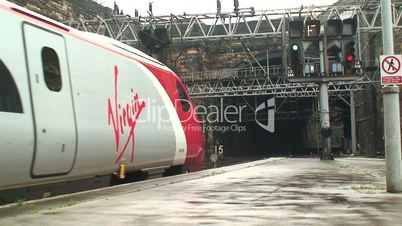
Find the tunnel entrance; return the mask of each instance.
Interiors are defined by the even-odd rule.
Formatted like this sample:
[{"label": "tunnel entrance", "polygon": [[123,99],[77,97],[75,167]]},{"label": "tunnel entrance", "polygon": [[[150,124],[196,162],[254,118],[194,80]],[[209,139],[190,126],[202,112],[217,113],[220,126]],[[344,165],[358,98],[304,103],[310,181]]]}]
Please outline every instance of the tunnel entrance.
[{"label": "tunnel entrance", "polygon": [[[307,98],[288,98],[276,99],[275,110],[274,131],[269,131],[263,126],[269,124],[269,114],[255,114],[255,109],[265,100],[272,98],[268,96],[252,96],[254,97],[228,98],[223,101],[216,101],[224,104],[223,109],[231,105],[245,106],[242,112],[242,120],[233,122],[234,118],[229,118],[230,122],[221,122],[209,125],[209,127],[204,125],[204,131],[212,134],[207,141],[210,145],[209,149],[213,149],[217,145],[223,145],[225,156],[258,156],[267,157],[276,156],[291,157],[318,156],[321,150],[321,140],[318,104],[317,97]],[[331,112],[331,124],[332,130],[331,143],[333,154],[350,152],[350,111],[348,105],[341,100],[334,98],[330,100]]]},{"label": "tunnel entrance", "polygon": [[[310,156],[319,155],[321,150],[320,117],[318,95],[300,93],[300,95],[280,94],[276,96],[258,95],[248,96],[239,92],[238,96],[202,99],[204,106],[216,105],[224,109],[229,106],[244,106],[242,113],[241,120],[234,120],[238,115],[226,120],[204,124],[204,130],[209,152],[213,152],[218,145],[223,145],[225,156],[247,156],[258,155],[266,157],[275,156]],[[230,77],[221,76],[222,84],[234,83],[238,86],[251,83],[243,82],[255,79],[246,72],[262,70],[266,73],[257,74],[257,82],[250,85],[259,86],[264,80],[267,75],[273,82],[282,80],[281,73],[271,73],[273,68],[282,68],[282,48],[268,51],[259,51],[253,56],[235,63],[231,70],[238,72]],[[330,115],[332,131],[331,144],[333,153],[350,153],[351,140],[350,129],[350,108],[343,97],[333,96],[330,100]],[[262,109],[256,116],[256,111],[263,102],[275,98],[274,131],[268,131],[263,125],[269,125],[268,111]]]},{"label": "tunnel entrance", "polygon": [[239,133],[216,133],[218,143],[224,145],[225,155],[234,156],[250,156],[254,155],[267,156],[285,156],[297,154],[299,155],[304,154],[305,150],[303,150],[303,129],[305,124],[305,120],[281,120],[276,122],[276,130],[272,133],[264,129],[254,122],[249,122],[242,124],[246,129],[246,131]]}]

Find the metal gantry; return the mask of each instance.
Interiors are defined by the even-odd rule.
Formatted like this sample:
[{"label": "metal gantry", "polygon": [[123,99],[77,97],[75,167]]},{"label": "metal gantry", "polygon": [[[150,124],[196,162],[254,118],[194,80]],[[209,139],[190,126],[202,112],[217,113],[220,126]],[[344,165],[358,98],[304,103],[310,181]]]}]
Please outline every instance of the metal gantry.
[{"label": "metal gantry", "polygon": [[[261,68],[248,69],[225,70],[201,73],[180,75],[187,87],[192,98],[232,97],[264,95],[271,95],[277,98],[294,97],[316,97],[319,93],[319,81],[325,80],[325,78],[311,79],[317,82],[290,82],[282,77],[282,67],[275,66],[264,69],[270,71],[270,75],[265,74]],[[378,72],[370,76],[366,75],[361,76],[349,81],[342,81],[342,78],[328,82],[328,90],[330,96],[342,97],[349,96],[351,91],[364,90],[364,87],[371,84],[378,84]]]},{"label": "metal gantry", "polygon": [[[287,33],[282,30],[287,21],[303,18],[304,20],[313,19],[319,19],[323,25],[326,20],[335,18],[340,19],[350,18],[354,16],[358,16],[358,32],[381,32],[381,9],[379,1],[360,5],[347,5],[317,6],[288,9],[282,9],[255,11],[253,8],[241,10],[237,12],[175,15],[138,17],[131,17],[127,15],[115,15],[111,18],[106,19],[100,18],[93,20],[68,21],[67,24],[80,30],[105,35],[130,45],[137,45],[139,41],[139,31],[147,29],[166,28],[169,32],[172,42],[190,42],[198,40],[230,39],[235,38],[266,38],[272,36],[281,36]],[[273,95],[279,98],[284,97],[316,97],[319,92],[319,82],[290,82],[282,76],[283,71],[281,66],[268,67],[270,68],[224,70],[180,75],[189,89],[190,95],[194,98],[225,97],[267,95]],[[365,75],[350,81],[343,81],[341,76],[338,81],[329,82],[329,95],[341,97],[350,95],[350,91],[363,90],[366,85],[378,83],[377,73],[369,76]],[[393,5],[392,15],[395,29],[402,29],[402,3],[397,3]]]},{"label": "metal gantry", "polygon": [[[288,20],[293,20],[298,18],[311,19],[320,19],[323,24],[327,19],[338,18],[342,19],[357,16],[359,21],[359,32],[368,32],[372,31],[377,32],[381,30],[381,6],[379,2],[374,2],[361,5],[346,5],[316,6],[288,9],[282,9],[255,11],[254,9],[244,9],[238,12],[194,14],[170,15],[160,16],[132,17],[128,15],[116,15],[111,18],[99,18],[92,20],[66,21],[65,23],[80,30],[109,36],[122,42],[130,45],[137,44],[139,40],[139,30],[154,28],[166,28],[170,33],[172,41],[201,40],[210,39],[234,38],[238,37],[245,38],[255,38],[271,36],[278,36],[282,35],[283,24]],[[402,3],[395,3],[392,7],[392,16],[395,29],[402,29]]]}]

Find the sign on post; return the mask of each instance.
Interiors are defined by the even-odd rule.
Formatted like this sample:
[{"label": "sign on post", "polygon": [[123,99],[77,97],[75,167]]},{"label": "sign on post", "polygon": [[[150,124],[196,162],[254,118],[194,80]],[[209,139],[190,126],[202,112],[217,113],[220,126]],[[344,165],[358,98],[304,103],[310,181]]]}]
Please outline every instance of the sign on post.
[{"label": "sign on post", "polygon": [[402,84],[402,72],[401,68],[402,56],[400,55],[381,55],[380,57],[381,77],[381,84],[384,85],[398,84]]}]

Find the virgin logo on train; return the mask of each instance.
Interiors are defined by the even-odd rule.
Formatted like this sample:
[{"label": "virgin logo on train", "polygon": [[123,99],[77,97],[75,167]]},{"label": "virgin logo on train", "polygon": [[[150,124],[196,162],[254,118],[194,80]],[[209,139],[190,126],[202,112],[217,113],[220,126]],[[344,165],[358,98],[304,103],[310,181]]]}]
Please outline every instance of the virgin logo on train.
[{"label": "virgin logo on train", "polygon": [[[118,93],[118,77],[119,71],[117,65],[114,68],[114,99],[108,97],[108,124],[113,126],[114,133],[115,137],[115,149],[117,156],[115,163],[118,163],[122,158],[124,154],[128,149],[129,145],[131,148],[131,157],[130,162],[133,162],[134,158],[135,140],[135,130],[136,124],[141,113],[145,107],[145,101],[140,101],[138,93],[134,93],[133,89],[131,89],[131,99],[129,103],[120,103]],[[128,133],[126,140],[121,139],[121,136],[125,134],[127,131]]]}]

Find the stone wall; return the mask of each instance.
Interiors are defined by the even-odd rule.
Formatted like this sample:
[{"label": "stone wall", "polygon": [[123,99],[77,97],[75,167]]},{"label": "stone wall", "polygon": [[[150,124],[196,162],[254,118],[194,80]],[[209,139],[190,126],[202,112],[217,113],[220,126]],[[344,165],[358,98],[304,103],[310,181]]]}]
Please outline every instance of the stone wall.
[{"label": "stone wall", "polygon": [[112,9],[103,6],[99,4],[92,0],[60,0],[56,1],[52,0],[9,0],[9,1],[36,12],[56,20],[59,21],[75,20],[80,19],[93,19],[98,16],[103,18],[107,18],[111,17],[112,13]]},{"label": "stone wall", "polygon": [[[356,115],[358,135],[357,139],[361,149],[362,154],[366,154],[369,156],[373,156],[384,153],[384,144],[383,101],[380,85],[376,86],[356,94]],[[379,65],[379,58],[383,53],[383,48],[382,35],[380,32],[375,34],[370,35],[369,41],[371,58],[376,60]],[[394,30],[394,54],[402,54],[402,30]],[[400,93],[400,104],[402,107],[402,93]],[[402,86],[399,87],[402,91]],[[400,114],[402,117],[402,110]]]},{"label": "stone wall", "polygon": [[[277,53],[281,51],[281,44],[278,42],[268,42],[268,39],[257,39],[253,40],[244,40],[244,48],[239,40],[223,40],[199,42],[194,44],[191,46],[175,46],[168,50],[170,53],[170,57],[163,62],[180,74],[208,71],[213,71],[226,69],[248,67],[259,67],[253,56],[259,61],[262,66],[267,66],[266,59],[267,51],[271,53],[270,58],[278,58]],[[282,63],[271,59],[270,65],[274,64],[278,65]],[[249,52],[245,50],[249,48]]]}]

